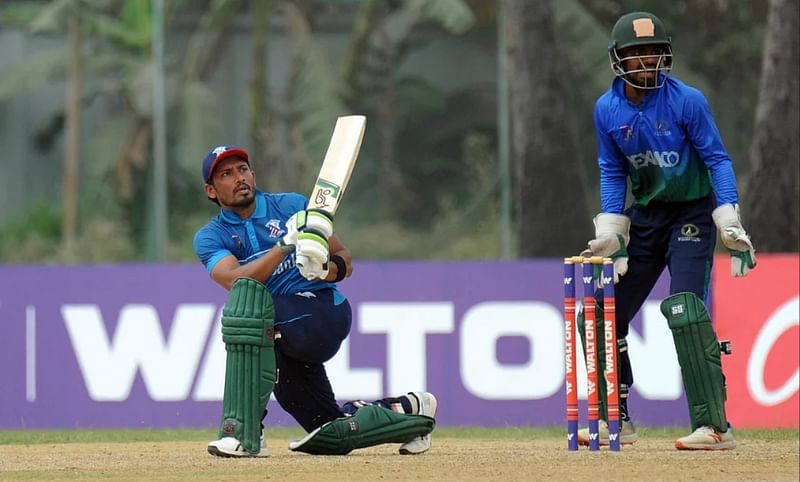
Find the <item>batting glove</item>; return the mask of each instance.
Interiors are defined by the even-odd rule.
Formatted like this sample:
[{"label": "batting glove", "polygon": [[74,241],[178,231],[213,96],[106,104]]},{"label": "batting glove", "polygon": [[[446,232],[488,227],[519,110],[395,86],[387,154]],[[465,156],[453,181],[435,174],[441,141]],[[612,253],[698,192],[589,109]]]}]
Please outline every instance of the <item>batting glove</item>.
[{"label": "batting glove", "polygon": [[323,279],[327,274],[328,269],[329,249],[327,239],[315,232],[310,231],[298,232],[296,259],[296,264],[300,273],[308,280]]},{"label": "batting glove", "polygon": [[316,232],[326,239],[330,237],[334,232],[332,215],[326,211],[312,208],[307,210],[300,211],[296,213],[297,219],[297,230],[301,232],[307,231]]},{"label": "batting glove", "polygon": [[280,247],[284,255],[289,254],[295,250],[298,241],[297,218],[297,212],[285,222],[286,234],[276,242],[276,245]]}]

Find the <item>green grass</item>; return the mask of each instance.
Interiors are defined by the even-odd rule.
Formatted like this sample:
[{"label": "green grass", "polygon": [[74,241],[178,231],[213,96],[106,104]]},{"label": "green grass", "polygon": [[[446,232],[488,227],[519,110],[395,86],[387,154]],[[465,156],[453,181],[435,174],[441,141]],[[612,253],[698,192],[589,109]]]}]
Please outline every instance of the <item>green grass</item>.
[{"label": "green grass", "polygon": [[[216,438],[216,429],[107,429],[33,430],[0,431],[0,445],[21,444],[103,443],[186,441],[207,441]],[[564,437],[565,432],[563,427],[505,427],[497,428],[475,427],[440,427],[435,430],[438,437],[475,439],[504,439],[517,440],[539,438],[559,438]],[[775,441],[796,440],[800,443],[800,431],[796,429],[736,429],[737,438],[742,439],[775,440]],[[676,438],[688,434],[687,428],[660,428],[637,427],[640,436]],[[275,427],[269,429],[269,437],[290,440],[301,438],[304,434],[300,428]]]}]

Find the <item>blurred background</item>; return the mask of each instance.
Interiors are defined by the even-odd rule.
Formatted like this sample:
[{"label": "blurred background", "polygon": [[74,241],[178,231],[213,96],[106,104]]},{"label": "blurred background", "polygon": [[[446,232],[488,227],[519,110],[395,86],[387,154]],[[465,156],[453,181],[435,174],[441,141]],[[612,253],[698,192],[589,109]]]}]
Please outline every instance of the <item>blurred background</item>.
[{"label": "blurred background", "polygon": [[[216,424],[224,383],[224,347],[218,322],[226,292],[210,280],[193,254],[192,235],[218,211],[202,192],[201,159],[220,143],[247,147],[262,190],[310,193],[338,115],[365,114],[369,121],[359,160],[336,221],[338,234],[355,254],[358,274],[342,283],[355,315],[350,336],[326,367],[339,399],[372,399],[409,390],[434,390],[442,403],[441,425],[519,426],[563,423],[563,256],[577,254],[593,234],[592,218],[600,208],[592,107],[613,80],[606,52],[612,25],[625,12],[648,9],[662,18],[673,37],[674,75],[705,92],[735,166],[744,222],[759,252],[759,268],[745,278],[731,278],[729,256],[721,248],[713,268],[711,308],[719,338],[733,342],[734,354],[724,360],[730,395],[729,414],[737,427],[798,427],[800,410],[800,192],[798,0],[609,1],[605,0],[7,0],[0,2],[0,322],[2,326],[0,392],[0,428],[207,426]],[[658,306],[669,290],[665,274],[633,321],[628,341],[638,380],[630,397],[642,426],[686,426],[686,407],[672,338]],[[269,424],[294,424],[290,417],[271,403]]]},{"label": "blurred background", "polygon": [[238,144],[248,149],[262,190],[309,193],[338,115],[357,113],[369,117],[365,141],[337,223],[339,233],[359,259],[510,259],[569,255],[580,250],[593,233],[591,218],[600,209],[592,112],[594,101],[612,82],[606,50],[611,28],[621,13],[644,9],[659,14],[672,35],[675,58],[674,75],[705,92],[735,165],[745,225],[760,252],[797,252],[800,246],[798,119],[798,4],[791,0],[600,1],[448,0],[6,0],[0,4],[0,221],[0,262],[5,264],[194,261],[191,237],[217,210],[203,195],[200,163],[204,155],[217,144]]}]

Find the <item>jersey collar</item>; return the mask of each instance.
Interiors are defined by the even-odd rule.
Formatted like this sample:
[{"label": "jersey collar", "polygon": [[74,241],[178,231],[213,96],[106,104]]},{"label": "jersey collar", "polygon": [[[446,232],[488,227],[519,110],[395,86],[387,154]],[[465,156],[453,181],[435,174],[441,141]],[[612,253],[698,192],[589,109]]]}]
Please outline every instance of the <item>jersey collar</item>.
[{"label": "jersey collar", "polygon": [[[630,104],[630,102],[625,94],[625,86],[627,85],[623,79],[619,78],[615,78],[612,83],[612,90],[615,95],[626,102]],[[644,98],[642,102],[637,106],[641,108],[652,102],[666,87],[666,81],[663,86],[657,89],[652,89]],[[659,73],[660,76],[664,74]]]}]

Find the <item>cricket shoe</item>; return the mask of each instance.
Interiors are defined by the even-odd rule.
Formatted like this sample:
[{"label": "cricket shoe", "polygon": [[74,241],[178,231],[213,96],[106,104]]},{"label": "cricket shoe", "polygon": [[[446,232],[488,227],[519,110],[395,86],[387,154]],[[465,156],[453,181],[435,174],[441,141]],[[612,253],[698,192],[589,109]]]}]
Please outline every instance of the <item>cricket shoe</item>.
[{"label": "cricket shoe", "polygon": [[725,432],[720,432],[710,426],[701,426],[695,430],[692,434],[678,439],[675,443],[675,447],[679,450],[726,450],[736,448],[736,442],[730,425]]},{"label": "cricket shoe", "polygon": [[[408,394],[409,399],[413,397],[418,401],[416,415],[422,415],[434,418],[437,408],[437,401],[434,395],[429,392],[412,392]],[[404,443],[399,449],[399,453],[403,455],[417,455],[428,451],[431,446],[431,433],[425,435],[416,437],[408,442]]]},{"label": "cricket shoe", "polygon": [[[620,432],[620,443],[623,445],[627,445],[632,444],[638,440],[638,436],[636,432],[634,424],[629,420],[625,421],[621,421]],[[604,420],[599,420],[598,426],[599,438],[599,444],[602,446],[609,446],[609,434],[608,423]],[[587,426],[586,428],[579,429],[578,434],[578,444],[589,446],[589,430]]]},{"label": "cricket shoe", "polygon": [[258,453],[253,454],[247,451],[242,445],[239,440],[233,437],[224,437],[218,440],[213,441],[208,444],[207,449],[209,454],[220,457],[267,457],[268,453],[264,437],[263,430],[260,439],[260,449]]}]

